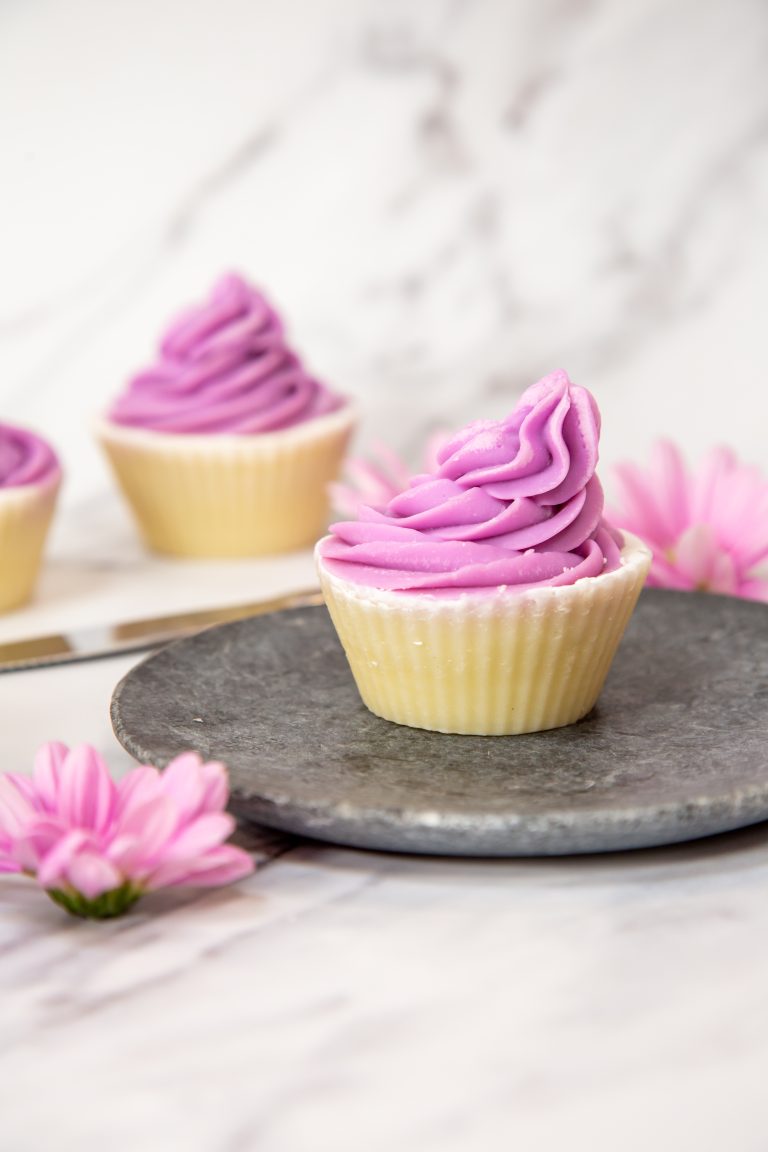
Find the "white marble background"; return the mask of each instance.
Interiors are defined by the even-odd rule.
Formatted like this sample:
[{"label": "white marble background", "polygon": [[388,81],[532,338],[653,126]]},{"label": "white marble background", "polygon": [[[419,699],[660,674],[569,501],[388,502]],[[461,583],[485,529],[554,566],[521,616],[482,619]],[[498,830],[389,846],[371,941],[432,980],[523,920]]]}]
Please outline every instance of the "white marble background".
[{"label": "white marble background", "polygon": [[[509,410],[523,387],[557,365],[594,389],[604,412],[603,477],[610,491],[610,461],[644,457],[653,438],[670,434],[695,457],[714,442],[727,441],[746,459],[768,468],[764,338],[768,277],[768,10],[760,0],[113,0],[4,0],[0,13],[0,417],[37,426],[54,440],[64,457],[68,478],[41,595],[58,620],[83,611],[72,586],[102,582],[105,569],[121,568],[127,580],[149,571],[90,434],[89,420],[146,359],[163,324],[180,304],[200,297],[223,268],[239,268],[266,287],[289,318],[296,342],[320,375],[361,399],[364,415],[359,444],[387,439],[416,461],[427,430]],[[95,596],[92,615],[109,618],[115,598]]]},{"label": "white marble background", "polygon": [[[38,605],[1,621],[0,637],[302,587],[312,570],[304,553],[274,565],[175,565],[144,558],[89,435],[88,420],[150,353],[157,332],[177,305],[200,296],[222,268],[239,267],[271,291],[316,371],[361,399],[367,416],[360,443],[381,435],[413,455],[430,426],[505,412],[524,385],[556,365],[595,390],[605,414],[604,462],[644,454],[658,433],[673,435],[694,455],[720,440],[767,469],[764,338],[768,277],[768,7],[755,0],[0,0],[0,418],[33,424],[54,439],[69,475]],[[392,858],[252,839],[262,870],[249,882],[219,894],[153,896],[127,921],[101,926],[73,924],[20,881],[3,880],[0,904],[0,1145],[4,1152],[344,1152],[533,1150],[761,1152],[766,1148],[768,841],[762,828],[678,849],[586,860],[473,862]],[[24,768],[41,738],[91,739],[121,768],[107,720],[109,693],[134,657],[0,678],[1,767]]]},{"label": "white marble background", "polygon": [[764,333],[768,280],[768,12],[761,0],[219,0],[6,0],[0,11],[0,409],[4,416],[34,423],[58,442],[69,466],[68,502],[107,480],[89,438],[87,420],[149,354],[159,329],[176,306],[201,295],[222,268],[239,267],[267,288],[286,313],[307,359],[332,383],[361,397],[371,430],[414,452],[430,424],[507,411],[522,386],[557,365],[594,389],[605,412],[604,459],[641,455],[658,433],[672,434],[695,453],[721,438],[767,467]]}]

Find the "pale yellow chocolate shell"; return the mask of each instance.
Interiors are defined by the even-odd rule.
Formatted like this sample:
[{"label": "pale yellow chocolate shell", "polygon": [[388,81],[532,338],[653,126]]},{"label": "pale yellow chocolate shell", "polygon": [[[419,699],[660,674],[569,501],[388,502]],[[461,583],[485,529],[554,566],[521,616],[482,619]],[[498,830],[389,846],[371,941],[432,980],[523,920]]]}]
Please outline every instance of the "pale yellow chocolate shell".
[{"label": "pale yellow chocolate shell", "polygon": [[285,552],[313,544],[328,522],[328,484],[337,477],[355,421],[355,408],[348,404],[338,411],[280,431],[251,435],[173,435],[121,426],[102,419],[96,430],[120,486],[131,508],[145,542],[154,551],[181,557],[247,557]]},{"label": "pale yellow chocolate shell", "polygon": [[563,587],[542,587],[518,592],[510,588],[443,598],[427,593],[382,591],[347,581],[331,574],[317,551],[318,572],[324,596],[362,699],[373,713],[399,724],[450,733],[485,735],[519,734],[559,727],[575,722],[594,707],[646,577],[651,554],[645,545],[625,532],[619,569]]},{"label": "pale yellow chocolate shell", "polygon": [[52,518],[60,485],[60,476],[52,481],[0,489],[0,612],[8,611],[24,605],[31,597],[35,587],[49,526]]}]

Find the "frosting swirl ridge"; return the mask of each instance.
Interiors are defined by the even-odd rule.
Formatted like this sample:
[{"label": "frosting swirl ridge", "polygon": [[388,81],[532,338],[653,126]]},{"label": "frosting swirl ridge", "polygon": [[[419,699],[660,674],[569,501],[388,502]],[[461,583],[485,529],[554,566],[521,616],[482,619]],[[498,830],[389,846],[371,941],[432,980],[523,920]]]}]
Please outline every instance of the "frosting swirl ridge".
[{"label": "frosting swirl ridge", "polygon": [[410,485],[383,508],[361,507],[358,520],[335,523],[319,551],[330,571],[354,582],[391,590],[456,590],[498,586],[564,585],[618,567],[621,537],[602,520],[603,490],[595,473],[601,417],[589,391],[572,383],[565,372],[557,370],[526,390],[514,411],[502,421],[476,421],[459,432],[438,453],[438,467],[433,473],[412,477]]},{"label": "frosting swirl ridge", "polygon": [[211,433],[252,434],[281,430],[340,408],[345,401],[309,374],[287,343],[281,319],[263,295],[237,275],[228,274],[215,285],[208,301],[179,315],[161,340],[157,363],[135,375],[109,411],[109,419],[119,424],[169,433],[206,434]]},{"label": "frosting swirl ridge", "polygon": [[42,484],[57,479],[61,471],[57,456],[49,444],[39,436],[25,429],[0,423],[0,489],[27,485]]}]

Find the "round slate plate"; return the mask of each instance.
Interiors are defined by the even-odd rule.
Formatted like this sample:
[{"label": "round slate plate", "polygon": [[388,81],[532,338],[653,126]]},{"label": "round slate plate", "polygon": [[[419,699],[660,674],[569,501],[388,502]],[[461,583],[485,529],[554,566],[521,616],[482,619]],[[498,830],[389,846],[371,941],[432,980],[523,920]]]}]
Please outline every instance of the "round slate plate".
[{"label": "round slate plate", "polygon": [[161,765],[188,747],[229,764],[233,809],[238,816],[303,835],[358,847],[451,855],[556,855],[652,846],[704,836],[768,819],[768,607],[719,596],[649,590],[644,591],[596,709],[584,720],[566,728],[526,736],[478,737],[439,734],[404,727],[376,718],[361,703],[325,607],[305,607],[223,625],[168,646],[131,671],[114,692],[111,719],[120,742],[139,760]]}]

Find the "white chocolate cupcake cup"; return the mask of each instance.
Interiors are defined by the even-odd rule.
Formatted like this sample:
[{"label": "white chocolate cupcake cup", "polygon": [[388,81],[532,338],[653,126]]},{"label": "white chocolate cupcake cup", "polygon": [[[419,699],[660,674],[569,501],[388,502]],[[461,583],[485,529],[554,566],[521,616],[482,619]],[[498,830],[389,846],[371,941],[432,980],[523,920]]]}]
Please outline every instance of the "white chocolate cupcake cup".
[{"label": "white chocolate cupcake cup", "polygon": [[564,726],[586,716],[596,702],[648,572],[651,552],[636,538],[625,533],[619,569],[566,586],[524,590],[498,589],[445,597],[425,593],[384,591],[356,584],[331,574],[317,550],[318,571],[325,599],[363,701],[372,712],[395,723],[449,733],[485,735],[519,734]]},{"label": "white chocolate cupcake cup", "polygon": [[61,481],[61,475],[57,474],[53,479],[37,484],[29,484],[0,489],[0,612],[10,611],[25,604],[32,596],[41,564],[41,560]]},{"label": "white chocolate cupcake cup", "polygon": [[313,543],[326,527],[328,519],[328,485],[337,476],[356,418],[355,406],[347,404],[341,409],[284,430],[256,435],[203,435],[169,434],[123,426],[101,419],[96,432],[147,545],[154,551],[182,557],[242,557],[287,552]]}]

